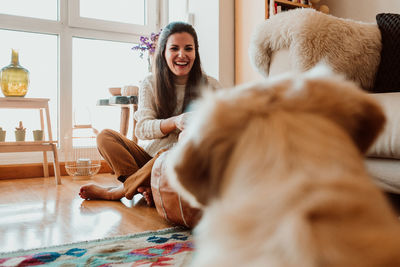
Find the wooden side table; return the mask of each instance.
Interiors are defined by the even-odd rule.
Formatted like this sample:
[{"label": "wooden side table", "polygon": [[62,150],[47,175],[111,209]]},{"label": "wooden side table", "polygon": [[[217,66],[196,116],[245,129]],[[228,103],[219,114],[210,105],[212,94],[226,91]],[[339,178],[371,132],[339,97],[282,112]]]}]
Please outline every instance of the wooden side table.
[{"label": "wooden side table", "polygon": [[47,127],[48,140],[42,141],[30,141],[8,142],[0,142],[0,153],[20,152],[24,152],[43,151],[43,168],[45,177],[49,177],[47,155],[47,151],[52,151],[54,158],[54,171],[56,184],[61,184],[61,179],[57,148],[57,141],[54,141],[52,135],[50,118],[48,104],[49,99],[45,98],[0,97],[0,108],[15,109],[39,109],[41,130],[44,130],[44,119],[43,110],[45,112]]},{"label": "wooden side table", "polygon": [[[120,121],[120,133],[125,136],[126,136],[128,131],[129,125],[130,110],[133,109],[132,112],[133,116],[137,110],[138,96],[113,96],[108,99],[100,99],[97,101],[97,105],[100,106],[109,106],[111,105],[116,106],[120,106],[121,110]],[[135,132],[136,122],[133,118],[133,127],[132,140],[137,143],[137,137],[135,136]]]}]

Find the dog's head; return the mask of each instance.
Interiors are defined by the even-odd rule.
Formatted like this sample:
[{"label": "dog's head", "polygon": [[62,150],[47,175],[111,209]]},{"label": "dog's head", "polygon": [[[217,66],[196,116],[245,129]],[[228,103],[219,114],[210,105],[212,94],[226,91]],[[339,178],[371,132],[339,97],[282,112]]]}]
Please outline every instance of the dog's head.
[{"label": "dog's head", "polygon": [[[186,131],[185,135],[171,152],[167,169],[170,182],[193,206],[203,206],[208,204],[211,199],[218,198],[225,182],[223,178],[229,176],[229,164],[238,164],[232,158],[240,154],[242,159],[246,157],[239,148],[246,147],[246,150],[275,149],[270,146],[266,148],[258,148],[257,143],[264,138],[273,138],[265,134],[271,127],[275,127],[271,120],[265,120],[279,114],[289,114],[289,116],[315,116],[333,125],[352,139],[354,144],[362,153],[366,152],[383,127],[385,118],[381,108],[374,100],[354,84],[336,76],[324,67],[319,66],[306,73],[283,77],[254,84],[250,84],[206,94],[197,102],[195,114]],[[280,137],[275,142],[285,142],[285,137]],[[249,162],[253,156],[250,152],[246,152]],[[257,155],[268,155],[262,151]]]}]

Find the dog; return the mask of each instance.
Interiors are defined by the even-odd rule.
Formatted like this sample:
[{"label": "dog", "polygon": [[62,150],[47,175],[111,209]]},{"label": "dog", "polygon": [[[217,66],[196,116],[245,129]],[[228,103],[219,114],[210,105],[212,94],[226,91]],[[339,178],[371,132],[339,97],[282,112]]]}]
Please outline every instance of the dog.
[{"label": "dog", "polygon": [[319,66],[305,73],[286,76],[206,94],[195,106],[194,114],[183,138],[172,150],[168,159],[167,172],[171,186],[194,206],[201,207],[205,213],[194,231],[196,251],[192,262],[192,266],[342,266],[400,266],[400,227],[399,222],[384,194],[372,181],[364,165],[364,154],[383,128],[385,121],[384,113],[374,99],[360,89],[355,84],[335,75],[325,67]]},{"label": "dog", "polygon": [[346,76],[346,78],[355,82],[361,87],[372,91],[374,86],[374,79],[381,60],[382,42],[381,31],[376,23],[367,23],[328,15],[313,9],[295,9],[277,14],[262,22],[255,28],[249,43],[249,58],[252,65],[262,76],[268,76],[272,53],[282,49],[289,49],[292,68],[301,71],[309,70],[322,60],[326,61],[333,70]]}]

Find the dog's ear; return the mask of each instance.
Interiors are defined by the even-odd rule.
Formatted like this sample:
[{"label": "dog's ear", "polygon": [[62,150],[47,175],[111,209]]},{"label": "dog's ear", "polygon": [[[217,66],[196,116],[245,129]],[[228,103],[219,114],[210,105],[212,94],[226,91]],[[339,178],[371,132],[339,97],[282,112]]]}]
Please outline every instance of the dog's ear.
[{"label": "dog's ear", "polygon": [[359,110],[351,115],[355,116],[355,123],[353,126],[353,131],[351,131],[351,135],[353,139],[358,146],[361,152],[365,153],[373,143],[379,135],[383,129],[386,119],[383,111],[376,101],[369,96],[364,95],[364,97],[359,99],[360,103],[354,103],[360,105]]},{"label": "dog's ear", "polygon": [[312,80],[306,81],[305,86],[309,92],[306,98],[308,108],[313,109],[313,113],[321,113],[337,123],[348,132],[362,153],[365,153],[375,140],[382,130],[385,122],[385,116],[382,109],[375,99],[374,99],[351,82],[340,80],[330,79]]}]

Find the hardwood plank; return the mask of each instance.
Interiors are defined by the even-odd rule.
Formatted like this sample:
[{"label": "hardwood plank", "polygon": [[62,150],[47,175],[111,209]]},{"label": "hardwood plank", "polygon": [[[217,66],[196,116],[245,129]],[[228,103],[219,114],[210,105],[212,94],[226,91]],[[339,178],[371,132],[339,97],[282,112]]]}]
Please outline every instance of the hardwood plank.
[{"label": "hardwood plank", "polygon": [[0,198],[0,252],[63,244],[67,243],[135,233],[151,230],[157,230],[173,226],[158,215],[155,208],[146,206],[140,195],[136,195],[132,202],[124,198],[120,201],[87,201],[80,198],[78,193],[81,186],[88,183],[95,183],[107,186],[114,186],[120,184],[112,174],[99,174],[91,179],[78,180],[68,176],[62,177],[63,185],[54,184],[54,177],[45,178],[0,180],[1,193]]}]

